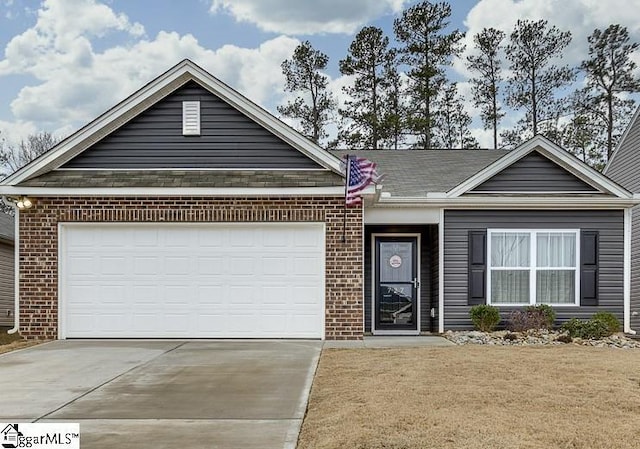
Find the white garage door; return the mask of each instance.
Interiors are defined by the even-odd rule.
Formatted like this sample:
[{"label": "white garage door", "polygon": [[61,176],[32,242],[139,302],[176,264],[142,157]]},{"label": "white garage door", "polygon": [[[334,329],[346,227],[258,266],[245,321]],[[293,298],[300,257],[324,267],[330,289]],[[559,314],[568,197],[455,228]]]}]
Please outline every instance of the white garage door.
[{"label": "white garage door", "polygon": [[324,224],[228,224],[186,225],[164,224],[120,224],[62,225],[61,230],[60,291],[60,338],[322,338],[324,331]]}]

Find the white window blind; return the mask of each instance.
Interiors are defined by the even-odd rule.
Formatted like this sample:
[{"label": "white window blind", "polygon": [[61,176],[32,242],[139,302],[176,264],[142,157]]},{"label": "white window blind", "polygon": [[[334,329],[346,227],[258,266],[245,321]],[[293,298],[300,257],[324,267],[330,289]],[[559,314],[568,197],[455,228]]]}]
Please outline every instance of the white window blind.
[{"label": "white window blind", "polygon": [[200,101],[183,101],[183,135],[200,135]]},{"label": "white window blind", "polygon": [[488,283],[490,303],[504,305],[542,304],[565,305],[578,305],[579,277],[578,267],[579,253],[579,230],[501,230],[489,229],[488,233],[489,250]]}]

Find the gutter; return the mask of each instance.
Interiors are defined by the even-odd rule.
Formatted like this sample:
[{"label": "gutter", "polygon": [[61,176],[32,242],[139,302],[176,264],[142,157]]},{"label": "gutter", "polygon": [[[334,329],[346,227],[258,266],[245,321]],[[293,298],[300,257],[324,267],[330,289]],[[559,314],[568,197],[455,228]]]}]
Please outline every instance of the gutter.
[{"label": "gutter", "polygon": [[20,309],[19,304],[19,252],[20,243],[19,222],[19,210],[15,203],[11,202],[5,197],[3,197],[3,202],[13,208],[15,213],[14,220],[14,327],[6,332],[9,334],[14,334],[19,331],[19,313]]},{"label": "gutter", "polygon": [[623,292],[623,301],[624,305],[623,310],[623,330],[625,334],[636,335],[636,331],[630,328],[631,306],[631,243],[632,209],[628,208],[624,210],[624,219],[623,256],[623,283],[624,287]]},{"label": "gutter", "polygon": [[531,197],[525,198],[517,196],[475,197],[459,197],[451,198],[438,194],[429,194],[425,197],[394,197],[387,192],[382,192],[376,204],[379,207],[409,206],[418,207],[446,207],[447,209],[464,208],[470,209],[487,207],[517,209],[551,209],[555,208],[566,209],[603,209],[608,208],[619,209],[634,206],[640,204],[640,197],[631,197],[627,198],[613,197],[600,198],[596,197]]}]

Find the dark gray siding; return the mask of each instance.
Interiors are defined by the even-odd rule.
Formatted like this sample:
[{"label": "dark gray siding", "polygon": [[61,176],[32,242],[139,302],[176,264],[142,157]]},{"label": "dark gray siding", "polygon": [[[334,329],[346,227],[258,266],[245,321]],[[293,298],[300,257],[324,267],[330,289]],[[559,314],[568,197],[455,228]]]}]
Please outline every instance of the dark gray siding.
[{"label": "dark gray siding", "polygon": [[[0,326],[13,326],[14,322],[13,314],[14,306],[14,245],[0,241]],[[7,316],[10,310],[12,316]]]},{"label": "dark gray siding", "polygon": [[[366,226],[365,231],[365,254],[364,258],[365,282],[364,290],[365,296],[365,332],[370,333],[372,328],[372,233],[420,233],[420,278],[421,282],[420,289],[420,318],[421,332],[428,332],[437,331],[437,326],[432,328],[434,321],[430,316],[430,309],[434,306],[437,310],[437,283],[435,287],[435,304],[433,282],[437,278],[437,264],[435,268],[434,276],[434,257],[436,265],[438,260],[437,249],[437,226]],[[434,245],[436,250],[435,255],[433,251]]]},{"label": "dark gray siding", "polygon": [[[468,237],[469,230],[481,230],[489,228],[548,228],[578,228],[582,230],[594,230],[599,232],[599,305],[590,307],[556,307],[558,321],[564,321],[572,317],[587,318],[599,310],[606,310],[616,314],[622,323],[623,316],[623,230],[624,224],[623,211],[563,211],[559,210],[547,211],[463,210],[449,210],[445,212],[444,288],[445,330],[466,329],[472,327],[468,314],[471,307],[467,305]],[[511,308],[501,308],[504,318]]]},{"label": "dark gray siding", "polygon": [[640,109],[626,133],[624,140],[620,142],[612,159],[605,169],[604,173],[610,178],[627,189],[635,193],[640,193],[640,119]]},{"label": "dark gray siding", "polygon": [[[640,193],[640,125],[638,111],[625,136],[624,140],[620,142],[615,155],[605,170],[606,175],[619,184],[634,193]],[[640,206],[633,207],[631,246],[631,288],[630,292],[631,310],[630,324],[632,329],[640,330]],[[634,311],[638,313],[634,317]]]},{"label": "dark gray siding", "polygon": [[[63,168],[139,169],[166,168],[321,168],[318,164],[196,83],[192,80],[64,165]],[[201,136],[182,136],[182,101],[201,101]]]},{"label": "dark gray siding", "polygon": [[497,192],[524,191],[528,192],[535,191],[578,191],[597,192],[597,190],[536,151],[529,154],[478,186],[471,191],[478,192],[493,191]]}]

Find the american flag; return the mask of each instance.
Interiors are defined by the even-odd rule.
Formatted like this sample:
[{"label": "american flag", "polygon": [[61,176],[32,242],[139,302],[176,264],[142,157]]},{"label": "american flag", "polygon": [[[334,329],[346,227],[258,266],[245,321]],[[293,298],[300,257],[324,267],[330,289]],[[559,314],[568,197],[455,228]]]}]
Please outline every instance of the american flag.
[{"label": "american flag", "polygon": [[372,183],[377,182],[380,178],[376,170],[377,168],[376,164],[364,158],[347,155],[344,162],[346,169],[346,177],[345,200],[347,206],[353,206],[361,204],[362,200],[359,193]]}]

